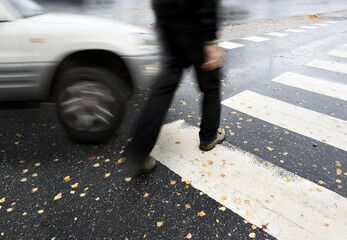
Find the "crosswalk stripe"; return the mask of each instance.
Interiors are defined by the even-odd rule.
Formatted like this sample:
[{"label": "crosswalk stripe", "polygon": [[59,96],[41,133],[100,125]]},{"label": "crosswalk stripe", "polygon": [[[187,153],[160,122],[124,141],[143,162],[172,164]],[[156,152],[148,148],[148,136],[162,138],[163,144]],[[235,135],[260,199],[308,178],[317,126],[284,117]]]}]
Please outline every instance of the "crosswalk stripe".
[{"label": "crosswalk stripe", "polygon": [[239,48],[245,46],[242,44],[236,43],[228,41],[223,41],[225,42],[221,42],[217,45],[220,46],[222,48],[228,49],[232,49]]},{"label": "crosswalk stripe", "polygon": [[306,66],[318,68],[322,69],[336,72],[343,73],[347,74],[347,64],[331,61],[319,60],[318,58],[317,60],[313,60],[312,62],[306,64]]},{"label": "crosswalk stripe", "polygon": [[256,42],[262,42],[270,40],[269,38],[260,37],[256,36],[253,36],[249,37],[241,38],[244,40]]},{"label": "crosswalk stripe", "polygon": [[341,149],[347,152],[347,121],[330,116],[307,109],[265,96],[251,91],[245,91],[221,102],[226,106],[262,120],[300,134],[305,136]]},{"label": "crosswalk stripe", "polygon": [[303,26],[300,28],[309,29],[316,29],[319,27],[315,26]]},{"label": "crosswalk stripe", "polygon": [[342,51],[334,50],[328,53],[329,55],[343,58],[347,58],[347,51]]},{"label": "crosswalk stripe", "polygon": [[340,84],[331,82],[326,80],[314,78],[299,74],[287,72],[278,77],[272,80],[272,81],[298,88],[317,93],[336,98],[341,99],[347,101],[347,85]]},{"label": "crosswalk stripe", "polygon": [[[260,228],[266,226],[264,230],[277,239],[296,240],[302,240],[313,239],[318,240],[333,239],[347,239],[347,233],[344,228],[347,224],[347,199],[327,189],[272,164],[264,161],[255,156],[229,145],[217,146],[214,150],[204,153],[198,150],[198,128],[191,126],[182,120],[164,125],[156,146],[151,155],[164,165],[182,177],[182,181],[191,181],[192,186],[206,194],[210,197]],[[204,209],[208,214],[209,210]]]},{"label": "crosswalk stripe", "polygon": [[288,29],[284,31],[290,32],[297,33],[305,32],[305,30],[299,29]]},{"label": "crosswalk stripe", "polygon": [[274,32],[269,32],[271,33],[266,33],[266,35],[278,37],[284,37],[290,35],[286,33]]}]

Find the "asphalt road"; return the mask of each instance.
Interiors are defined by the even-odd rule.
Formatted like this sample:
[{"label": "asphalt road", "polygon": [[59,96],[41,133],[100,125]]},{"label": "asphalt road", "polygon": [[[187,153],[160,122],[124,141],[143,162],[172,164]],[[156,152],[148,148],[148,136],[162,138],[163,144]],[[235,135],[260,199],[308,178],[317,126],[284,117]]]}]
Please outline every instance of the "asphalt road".
[{"label": "asphalt road", "polygon": [[[300,239],[295,233],[300,233],[301,239],[347,239],[345,230],[347,207],[347,167],[346,122],[347,118],[346,91],[347,14],[342,12],[338,15],[316,20],[304,20],[290,29],[275,29],[277,37],[268,35],[271,25],[267,26],[266,31],[257,34],[257,38],[241,39],[253,36],[252,32],[238,39],[224,37],[225,61],[223,69],[223,105],[222,126],[227,130],[228,136],[223,146],[204,156],[192,147],[187,150],[197,139],[196,130],[200,119],[199,94],[193,74],[187,70],[168,115],[161,140],[153,154],[160,162],[158,168],[146,178],[127,180],[126,163],[119,161],[145,97],[139,93],[130,103],[127,119],[115,138],[101,146],[84,145],[73,142],[67,137],[56,119],[54,106],[49,104],[30,104],[2,105],[0,112],[0,239],[239,239]],[[290,74],[294,74],[301,81],[293,81]],[[303,26],[318,27],[313,29],[302,28]]]}]

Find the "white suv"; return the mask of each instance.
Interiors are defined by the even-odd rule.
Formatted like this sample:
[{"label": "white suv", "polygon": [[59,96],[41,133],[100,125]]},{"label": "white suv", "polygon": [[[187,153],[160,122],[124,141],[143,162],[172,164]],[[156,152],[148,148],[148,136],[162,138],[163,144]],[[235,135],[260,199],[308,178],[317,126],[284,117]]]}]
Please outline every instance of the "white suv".
[{"label": "white suv", "polygon": [[126,101],[134,89],[149,87],[154,76],[157,72],[159,59],[158,46],[153,33],[142,28],[109,20],[77,15],[50,13],[45,13],[42,8],[31,0],[0,0],[0,101],[35,100],[54,99],[56,103],[58,116],[63,126],[72,137],[78,140],[98,142],[107,139],[117,128],[123,115]]}]

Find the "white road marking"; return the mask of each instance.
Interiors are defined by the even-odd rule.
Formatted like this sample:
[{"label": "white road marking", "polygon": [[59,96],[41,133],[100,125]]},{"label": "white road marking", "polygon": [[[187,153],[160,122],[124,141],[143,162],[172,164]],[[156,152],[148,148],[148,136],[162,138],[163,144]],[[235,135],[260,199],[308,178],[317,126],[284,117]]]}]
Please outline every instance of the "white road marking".
[{"label": "white road marking", "polygon": [[347,58],[347,51],[340,51],[334,50],[328,53],[329,55],[343,58]]},{"label": "white road marking", "polygon": [[[198,128],[186,124],[182,120],[168,124],[163,127],[157,144],[152,153],[153,157],[183,178],[191,180],[192,186],[198,189],[250,222],[260,227],[266,226],[265,231],[278,239],[295,240],[318,240],[335,239],[347,239],[346,227],[347,223],[347,199],[325,188],[260,159],[255,156],[229,145],[217,146],[214,150],[204,153],[198,150]],[[195,209],[195,211],[205,210],[208,214],[216,209]]]},{"label": "white road marking", "polygon": [[318,59],[306,64],[306,66],[318,68],[322,69],[336,72],[343,73],[347,74],[347,64],[331,61],[320,60]]},{"label": "white road marking", "polygon": [[314,78],[299,74],[287,72],[278,77],[272,80],[272,81],[294,87],[321,94],[335,98],[341,99],[347,101],[347,85],[336,83],[331,82],[326,80]]},{"label": "white road marking", "polygon": [[284,31],[290,32],[297,33],[305,32],[305,30],[299,29],[288,29]]},{"label": "white road marking", "polygon": [[271,33],[266,33],[266,35],[278,37],[284,37],[290,35],[286,33],[276,32],[269,32]]},{"label": "white road marking", "polygon": [[323,21],[330,24],[336,24],[337,22],[338,21],[333,21],[329,20],[327,21]]},{"label": "white road marking", "polygon": [[256,36],[253,36],[249,37],[241,38],[244,40],[256,42],[262,42],[270,40],[269,38],[260,37]]},{"label": "white road marking", "polygon": [[347,152],[347,121],[330,116],[307,109],[281,101],[250,91],[245,91],[221,102],[226,106],[260,119],[305,136],[341,149]]},{"label": "white road marking", "polygon": [[245,46],[242,44],[236,43],[228,41],[223,41],[225,42],[221,42],[217,45],[220,46],[222,48],[228,49],[232,49],[239,48]]},{"label": "white road marking", "polygon": [[320,26],[324,26],[322,27],[329,26],[329,24],[321,23],[317,23],[313,25]]},{"label": "white road marking", "polygon": [[300,28],[309,29],[316,29],[319,27],[315,26],[303,26]]}]

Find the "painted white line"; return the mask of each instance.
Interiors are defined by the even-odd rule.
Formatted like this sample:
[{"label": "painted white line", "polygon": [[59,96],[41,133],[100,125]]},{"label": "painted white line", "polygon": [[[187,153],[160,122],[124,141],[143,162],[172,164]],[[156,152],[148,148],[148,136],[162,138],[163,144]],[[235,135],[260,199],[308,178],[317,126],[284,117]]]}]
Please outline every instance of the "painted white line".
[{"label": "painted white line", "polygon": [[272,81],[290,86],[321,94],[335,98],[347,101],[347,85],[335,83],[326,80],[314,78],[299,74],[287,72],[278,77],[272,80]]},{"label": "painted white line", "polygon": [[[263,161],[255,156],[228,145],[218,146],[212,151],[204,153],[198,150],[198,128],[185,124],[183,120],[165,125],[162,129],[158,143],[152,153],[153,157],[183,178],[191,180],[192,186],[198,189],[221,204],[227,207],[248,221],[260,227],[267,226],[264,230],[277,239],[296,240],[321,240],[332,239],[347,239],[346,227],[347,223],[347,199],[327,189],[278,167]],[[208,214],[216,209],[195,209],[196,212],[203,210]]]},{"label": "painted white line", "polygon": [[227,49],[232,49],[239,48],[245,46],[242,44],[237,43],[226,41],[222,42],[221,41],[218,45],[219,47]]},{"label": "painted white line", "polygon": [[343,58],[347,58],[347,51],[340,51],[334,50],[328,53],[329,55]]},{"label": "painted white line", "polygon": [[319,26],[326,27],[324,26],[329,26],[329,24],[321,23],[317,23],[313,25]]},{"label": "painted white line", "polygon": [[253,36],[249,37],[241,38],[244,40],[256,42],[262,42],[270,40],[269,38],[260,37],[256,36]]},{"label": "painted white line", "polygon": [[262,120],[308,137],[325,143],[340,149],[347,151],[347,121],[333,117],[307,109],[281,101],[256,93],[249,91],[245,91],[221,102],[226,106],[234,109]]},{"label": "painted white line", "polygon": [[284,31],[290,32],[297,33],[305,32],[305,30],[299,29],[288,29]]},{"label": "painted white line", "polygon": [[286,33],[276,32],[269,32],[271,33],[266,33],[266,35],[278,37],[284,37],[290,35]]},{"label": "painted white line", "polygon": [[303,26],[300,28],[309,29],[316,29],[319,27],[315,26]]},{"label": "painted white line", "polygon": [[338,21],[333,21],[329,20],[327,21],[323,21],[330,24],[336,24],[337,22]]},{"label": "painted white line", "polygon": [[322,69],[336,72],[343,73],[347,74],[347,64],[331,61],[317,60],[315,60],[307,64],[306,65],[306,66],[318,68]]}]

